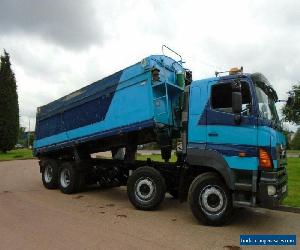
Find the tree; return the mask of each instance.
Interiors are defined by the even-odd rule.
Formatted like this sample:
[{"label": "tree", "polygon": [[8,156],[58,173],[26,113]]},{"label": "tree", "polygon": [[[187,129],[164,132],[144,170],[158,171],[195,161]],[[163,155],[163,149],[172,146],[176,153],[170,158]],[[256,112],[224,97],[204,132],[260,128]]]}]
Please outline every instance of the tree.
[{"label": "tree", "polygon": [[288,129],[283,127],[283,130],[282,131],[285,136],[286,140],[286,148],[287,150],[291,149],[291,145],[292,137],[293,132],[288,130]]},{"label": "tree", "polygon": [[1,55],[0,60],[1,60],[0,69],[0,151],[5,152],[14,148],[18,138],[19,122],[19,111],[17,89],[15,76],[11,68],[10,58],[8,53],[4,49],[4,55]]},{"label": "tree", "polygon": [[293,138],[291,142],[291,148],[297,150],[299,150],[300,148],[300,128],[298,128],[296,133]]},{"label": "tree", "polygon": [[21,146],[25,146],[27,141],[26,133],[25,132],[26,128],[24,127],[20,127],[19,130],[18,139],[17,143],[23,145]]},{"label": "tree", "polygon": [[30,143],[28,143],[31,148],[33,146],[34,138],[34,133],[30,132],[29,132],[29,139],[28,137],[29,142]]},{"label": "tree", "polygon": [[289,100],[285,106],[283,107],[282,112],[285,120],[289,122],[296,123],[294,124],[300,125],[300,83],[296,84],[298,85],[293,85],[292,88],[292,90],[288,92],[289,96]]}]

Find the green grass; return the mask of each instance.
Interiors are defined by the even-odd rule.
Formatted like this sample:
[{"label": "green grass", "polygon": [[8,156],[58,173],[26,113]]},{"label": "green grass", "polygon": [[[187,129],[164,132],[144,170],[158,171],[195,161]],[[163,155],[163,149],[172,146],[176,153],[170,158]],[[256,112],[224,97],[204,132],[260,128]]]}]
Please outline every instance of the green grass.
[{"label": "green grass", "polygon": [[[145,155],[137,154],[137,160],[141,160],[144,161],[148,159],[146,158],[150,158],[152,161],[163,162],[165,161],[161,158],[161,155],[155,154],[149,155]],[[171,162],[176,162],[177,158],[176,155],[172,155],[170,161]]]},{"label": "green grass", "polygon": [[283,204],[296,207],[300,207],[300,158],[288,158],[288,164],[287,168],[288,174],[288,197],[284,200]]},{"label": "green grass", "polygon": [[29,159],[33,158],[32,151],[33,150],[27,149],[15,149],[17,150],[13,150],[6,152],[8,153],[0,153],[0,161],[5,161],[21,159]]}]

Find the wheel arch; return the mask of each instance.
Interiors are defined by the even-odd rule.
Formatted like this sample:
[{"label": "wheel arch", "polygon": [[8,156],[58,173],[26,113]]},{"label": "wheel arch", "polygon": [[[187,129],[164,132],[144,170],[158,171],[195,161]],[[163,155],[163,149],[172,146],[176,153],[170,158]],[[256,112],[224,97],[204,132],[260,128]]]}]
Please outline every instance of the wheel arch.
[{"label": "wheel arch", "polygon": [[189,165],[193,174],[196,175],[195,177],[200,174],[205,172],[209,172],[209,171],[218,173],[220,176],[225,182],[229,189],[234,190],[234,178],[233,171],[231,170],[223,156],[218,152],[213,150],[209,150],[194,148],[189,148],[187,151],[187,162]]}]

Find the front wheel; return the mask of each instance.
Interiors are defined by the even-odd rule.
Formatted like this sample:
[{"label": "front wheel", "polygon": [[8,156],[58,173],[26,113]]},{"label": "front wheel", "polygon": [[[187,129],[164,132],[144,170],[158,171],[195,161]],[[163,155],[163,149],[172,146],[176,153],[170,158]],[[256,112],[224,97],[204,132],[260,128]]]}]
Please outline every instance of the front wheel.
[{"label": "front wheel", "polygon": [[205,224],[214,226],[218,226],[222,225],[226,223],[231,219],[233,212],[233,206],[231,194],[226,185],[222,180],[217,174],[212,172],[208,172],[200,175],[194,179],[189,189],[189,193],[188,198],[191,210],[194,216],[201,222]]},{"label": "front wheel", "polygon": [[128,180],[127,187],[127,192],[129,199],[134,206],[138,209],[143,210],[153,210],[157,208],[161,203],[164,199],[166,191],[166,186],[165,181],[163,177],[160,172],[155,169],[151,167],[141,167],[135,170]]}]

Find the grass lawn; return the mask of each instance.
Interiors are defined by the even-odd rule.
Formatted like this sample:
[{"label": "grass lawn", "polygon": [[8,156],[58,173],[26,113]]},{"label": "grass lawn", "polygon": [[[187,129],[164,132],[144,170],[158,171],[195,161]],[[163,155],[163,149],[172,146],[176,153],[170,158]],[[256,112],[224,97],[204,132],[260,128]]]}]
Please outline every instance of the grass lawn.
[{"label": "grass lawn", "polygon": [[[160,157],[162,156],[157,154],[147,155],[142,155],[138,154],[137,156],[137,160],[147,160],[147,158],[150,158],[152,161],[163,162],[165,161]],[[171,162],[176,162],[177,158],[176,155],[172,155],[170,161]]]},{"label": "grass lawn", "polygon": [[6,154],[2,153],[0,153],[0,161],[16,160],[19,159],[29,159],[33,158],[32,151],[33,150],[27,149],[15,149],[17,150],[12,150],[7,152]]},{"label": "grass lawn", "polygon": [[288,158],[288,164],[287,168],[288,174],[288,197],[284,200],[284,204],[287,205],[291,206],[300,207],[300,158]]}]

